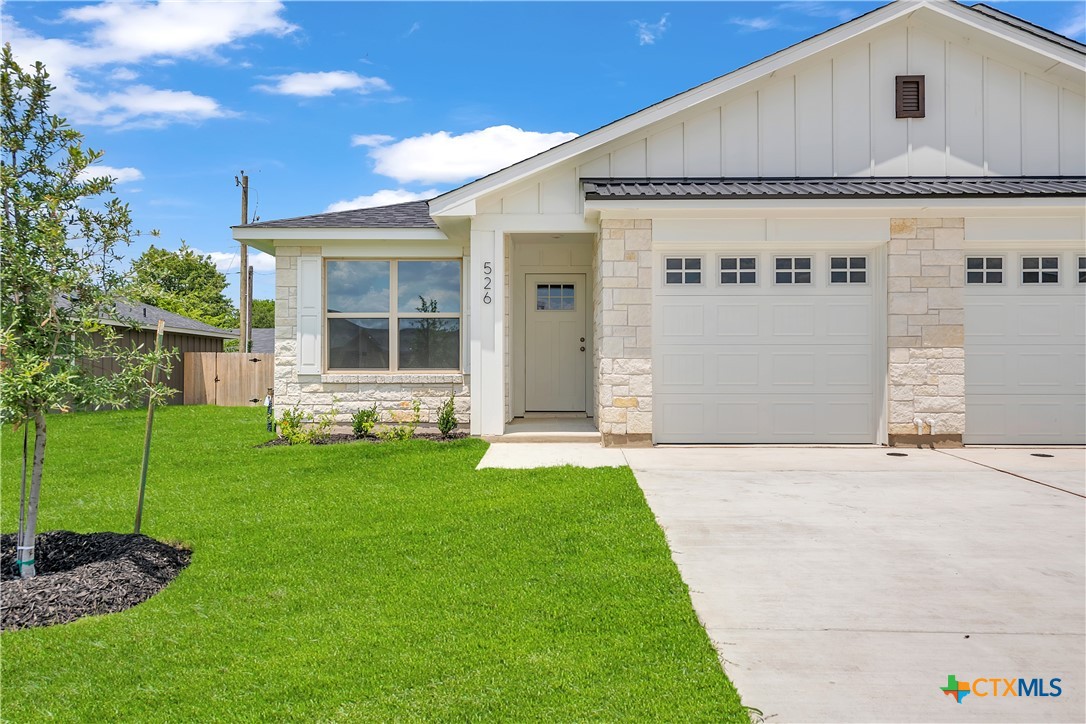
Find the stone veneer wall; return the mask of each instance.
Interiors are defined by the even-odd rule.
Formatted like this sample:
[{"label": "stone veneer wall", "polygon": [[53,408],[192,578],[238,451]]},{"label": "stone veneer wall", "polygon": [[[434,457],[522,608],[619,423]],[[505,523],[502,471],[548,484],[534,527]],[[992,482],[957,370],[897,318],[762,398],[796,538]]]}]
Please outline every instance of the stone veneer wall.
[{"label": "stone veneer wall", "polygon": [[[964,218],[896,218],[891,220],[888,265],[889,440],[891,445],[929,443],[945,446],[961,445],[965,424],[964,283]],[[919,434],[914,421],[917,417],[924,421]]]},{"label": "stone veneer wall", "polygon": [[285,409],[295,406],[315,414],[326,413],[334,404],[339,411],[336,419],[339,424],[349,425],[354,411],[377,403],[382,423],[410,420],[413,416],[412,403],[417,397],[421,404],[421,423],[436,424],[440,406],[454,393],[458,422],[468,423],[470,411],[470,390],[468,377],[462,374],[345,374],[299,375],[296,367],[297,337],[297,261],[299,256],[320,256],[320,247],[276,247],[276,318],[274,392],[276,417]]},{"label": "stone veneer wall", "polygon": [[640,444],[651,444],[652,436],[652,221],[647,219],[603,219],[595,248],[594,351],[597,365],[596,386],[597,423],[605,446]]}]

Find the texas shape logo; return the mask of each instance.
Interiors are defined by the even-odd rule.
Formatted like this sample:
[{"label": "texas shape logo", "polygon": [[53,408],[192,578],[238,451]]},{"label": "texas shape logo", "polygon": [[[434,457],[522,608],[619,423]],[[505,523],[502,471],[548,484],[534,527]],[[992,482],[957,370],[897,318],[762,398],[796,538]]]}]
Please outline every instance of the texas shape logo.
[{"label": "texas shape logo", "polygon": [[954,697],[957,703],[961,704],[964,698],[970,693],[970,686],[969,682],[958,682],[955,675],[948,675],[947,680],[947,687],[939,687],[946,695]]}]

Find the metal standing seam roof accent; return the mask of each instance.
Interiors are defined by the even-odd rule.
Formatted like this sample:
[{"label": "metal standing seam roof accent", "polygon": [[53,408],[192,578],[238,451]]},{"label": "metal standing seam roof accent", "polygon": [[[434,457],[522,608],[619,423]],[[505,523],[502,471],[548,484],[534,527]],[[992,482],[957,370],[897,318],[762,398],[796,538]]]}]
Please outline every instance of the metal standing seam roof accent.
[{"label": "metal standing seam roof accent", "polygon": [[434,229],[439,228],[430,216],[428,200],[419,200],[390,205],[318,214],[266,221],[231,227],[235,229],[286,228],[411,228]]},{"label": "metal standing seam roof accent", "polygon": [[581,179],[586,200],[686,199],[741,199],[764,198],[787,199],[818,198],[1001,197],[1086,197],[1086,177],[895,177],[873,178],[651,178],[634,179],[592,178]]}]

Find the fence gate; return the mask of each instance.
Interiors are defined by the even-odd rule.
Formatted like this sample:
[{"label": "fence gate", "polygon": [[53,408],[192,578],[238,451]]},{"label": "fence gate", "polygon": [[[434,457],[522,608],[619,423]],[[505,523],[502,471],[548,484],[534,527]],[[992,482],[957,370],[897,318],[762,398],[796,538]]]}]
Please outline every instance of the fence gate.
[{"label": "fence gate", "polygon": [[268,388],[273,387],[274,355],[269,353],[212,352],[190,352],[184,354],[184,405],[208,404],[222,406],[247,406],[262,404]]}]

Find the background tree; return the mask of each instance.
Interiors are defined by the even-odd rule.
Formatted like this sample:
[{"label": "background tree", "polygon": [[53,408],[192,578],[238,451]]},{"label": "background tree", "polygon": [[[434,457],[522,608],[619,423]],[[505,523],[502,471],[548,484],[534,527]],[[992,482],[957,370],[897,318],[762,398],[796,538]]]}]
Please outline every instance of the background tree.
[{"label": "background tree", "polygon": [[275,302],[272,300],[254,299],[252,303],[252,326],[255,328],[275,328]]},{"label": "background tree", "polygon": [[[132,237],[130,210],[115,197],[98,198],[112,193],[112,179],[84,173],[102,154],[82,147],[83,136],[47,110],[51,87],[41,62],[28,73],[15,62],[9,44],[4,44],[0,66],[0,115],[2,119],[2,143],[0,147],[3,223],[0,238],[0,423],[23,427],[24,441],[17,558],[23,578],[35,575],[34,547],[47,437],[47,412],[72,406],[122,406],[149,393],[154,401],[163,399],[167,390],[162,384],[151,389],[144,376],[156,360],[154,355],[120,345],[113,328],[102,321],[115,316],[112,303],[118,282],[116,249]],[[121,371],[108,377],[90,374],[90,362],[107,357],[115,358]],[[29,426],[34,426],[30,485],[27,489]]]},{"label": "background tree", "polygon": [[183,241],[179,250],[173,251],[152,246],[132,263],[129,282],[125,289],[125,296],[131,300],[146,303],[220,328],[235,328],[238,324],[238,312],[224,293],[228,283],[225,275],[217,270],[209,255],[199,255]]}]

